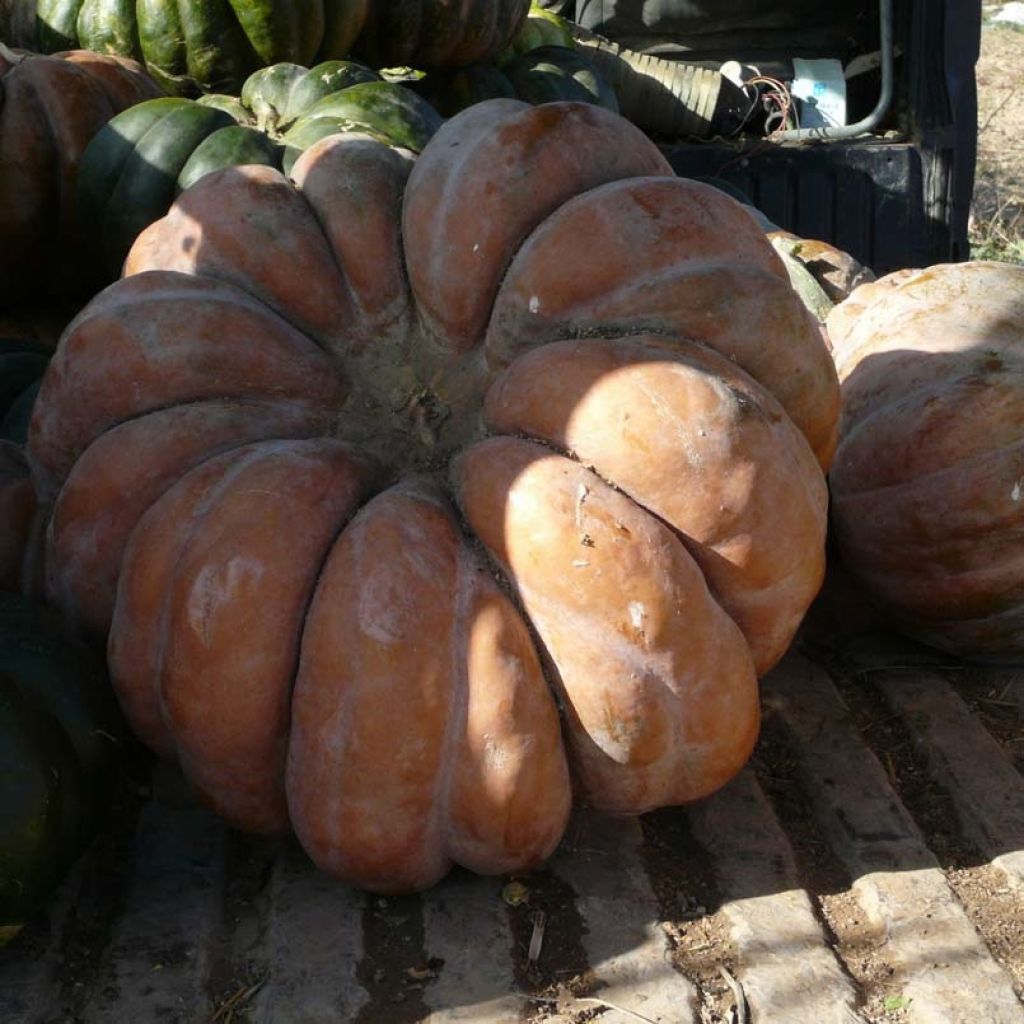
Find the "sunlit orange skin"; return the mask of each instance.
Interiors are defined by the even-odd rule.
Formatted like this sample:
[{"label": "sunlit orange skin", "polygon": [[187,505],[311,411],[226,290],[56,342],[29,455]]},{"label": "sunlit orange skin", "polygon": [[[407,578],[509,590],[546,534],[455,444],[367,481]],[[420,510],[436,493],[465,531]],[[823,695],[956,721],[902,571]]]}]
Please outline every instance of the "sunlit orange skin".
[{"label": "sunlit orange skin", "polygon": [[517,593],[552,662],[557,687],[564,702],[567,730],[583,797],[597,808],[620,813],[638,813],[669,804],[691,802],[717,789],[742,767],[753,747],[759,721],[755,670],[739,629],[712,598],[700,571],[680,541],[663,524],[577,463],[533,443],[511,438],[493,438],[472,448],[455,463],[456,493],[472,529],[517,584]]},{"label": "sunlit orange skin", "polygon": [[561,752],[558,719],[525,624],[462,538],[450,505],[435,487],[413,480],[382,493],[361,511],[327,559],[309,614],[295,696],[295,719],[288,769],[289,806],[298,835],[317,862],[343,877],[359,877],[381,892],[423,888],[439,880],[454,861],[487,873],[537,864],[555,849],[570,810],[567,766]]},{"label": "sunlit orange skin", "polygon": [[[568,451],[676,530],[699,565],[713,594],[744,633],[758,675],[763,675],[781,659],[802,616],[822,584],[826,562],[820,540],[826,528],[827,492],[813,452],[778,404],[735,365],[702,346],[638,336],[614,341],[561,342],[542,346],[519,358],[489,391],[484,409],[488,425],[498,432],[533,436]],[[787,508],[787,529],[782,533],[768,527],[780,507]]]}]

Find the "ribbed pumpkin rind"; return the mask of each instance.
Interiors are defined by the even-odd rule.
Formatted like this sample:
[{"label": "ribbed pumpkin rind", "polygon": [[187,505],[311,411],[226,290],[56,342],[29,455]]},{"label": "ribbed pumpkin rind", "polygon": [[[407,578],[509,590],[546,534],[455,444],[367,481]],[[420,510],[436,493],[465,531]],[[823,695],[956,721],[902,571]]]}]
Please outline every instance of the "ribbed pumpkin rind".
[{"label": "ribbed pumpkin rind", "polygon": [[841,553],[866,588],[907,632],[931,645],[972,658],[1016,661],[1024,658],[1024,360],[1024,269],[982,261],[898,273],[860,288],[830,315],[829,324],[845,400],[844,424],[832,477],[835,525]]},{"label": "ribbed pumpkin rind", "polygon": [[[674,182],[659,152],[627,122],[596,106],[493,100],[447,123],[409,170],[396,150],[353,135],[324,140],[301,157],[294,183],[267,167],[226,168],[205,176],[139,237],[125,264],[125,278],[85,309],[65,337],[33,418],[32,461],[51,498],[89,443],[148,412],[199,399],[301,397],[345,380],[330,436],[367,452],[390,469],[325,554],[302,569],[304,579],[334,594],[317,614],[316,637],[281,662],[301,625],[275,639],[256,619],[292,590],[299,561],[288,561],[288,538],[307,518],[289,497],[273,544],[232,547],[251,507],[253,537],[303,456],[285,441],[264,441],[193,464],[139,519],[120,578],[109,642],[115,684],[140,733],[160,752],[182,753],[209,800],[242,826],[253,827],[247,783],[232,783],[228,763],[248,738],[230,734],[238,688],[218,682],[243,677],[247,629],[274,650],[274,730],[289,732],[284,792],[289,816],[317,864],[349,881],[386,893],[429,885],[455,861],[485,873],[527,869],[548,855],[566,820],[570,800],[565,750],[551,738],[556,700],[538,681],[538,665],[559,694],[578,799],[625,814],[698,799],[724,783],[748,757],[758,728],[756,669],[751,645],[676,530],[622,488],[582,462],[587,446],[555,435],[527,441],[480,417],[486,394],[522,351],[490,351],[489,317],[509,267],[562,209],[604,194],[632,247],[644,251],[687,220],[676,209],[669,229],[650,216],[649,194]],[[811,556],[810,584],[796,602],[774,609],[791,631],[814,587],[814,560],[824,541],[824,486],[808,442],[766,394],[757,416],[778,447],[766,460],[728,428],[704,430],[731,468],[727,504],[743,509],[760,474],[787,458],[808,481],[809,516],[753,515],[768,541],[784,530]],[[737,261],[784,288],[785,271],[752,220],[720,196],[718,208],[695,185],[688,194],[695,213],[728,225],[711,251],[676,244],[673,270],[688,264],[692,278]],[[595,333],[628,368],[633,345],[650,355],[658,387],[633,389],[658,417],[658,395],[680,387],[682,354],[695,348],[665,321],[635,312],[571,338],[583,346]],[[731,389],[710,358],[696,356],[694,409],[705,403],[735,424],[764,391],[752,378]],[[611,444],[666,477],[673,469],[628,421],[608,394],[588,422],[614,426]],[[817,325],[797,318],[782,331],[766,313],[779,296],[757,290],[766,349],[784,350],[796,330],[821,346]],[[572,269],[582,285],[601,281],[634,254],[603,245],[584,252]],[[516,826],[527,772],[540,773],[527,829]],[[274,486],[255,485],[242,467],[254,458],[270,467]],[[189,725],[193,696],[208,710],[199,726]],[[714,527],[722,499],[696,511]],[[540,313],[528,294],[510,318]],[[280,680],[286,671],[299,680],[290,698]],[[576,410],[569,394],[558,414],[568,422]],[[484,768],[490,781],[481,794],[471,784]],[[742,542],[728,554],[743,563]]]}]

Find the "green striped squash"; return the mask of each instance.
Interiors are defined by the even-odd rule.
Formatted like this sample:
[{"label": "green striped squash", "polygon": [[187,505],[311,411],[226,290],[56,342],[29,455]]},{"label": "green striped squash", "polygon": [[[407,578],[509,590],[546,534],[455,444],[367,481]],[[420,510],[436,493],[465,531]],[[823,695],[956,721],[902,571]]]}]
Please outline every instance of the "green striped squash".
[{"label": "green striped squash", "polygon": [[237,92],[245,78],[259,67],[287,61],[308,65],[322,59],[347,56],[364,24],[370,0],[30,0],[36,10],[36,47],[42,52],[54,52],[77,47],[141,59],[167,93],[190,96],[209,91]]},{"label": "green striped squash", "polygon": [[286,62],[256,71],[243,85],[240,99],[211,93],[197,101],[179,97],[164,97],[136,105],[113,119],[94,138],[83,155],[78,184],[78,208],[84,236],[110,272],[117,273],[136,238],[149,225],[164,215],[178,194],[206,174],[227,166],[262,164],[289,171],[300,153],[327,135],[358,131],[397,147],[419,152],[442,123],[442,118],[428,102],[405,86],[384,80],[370,68],[353,62],[328,61],[309,69]]}]

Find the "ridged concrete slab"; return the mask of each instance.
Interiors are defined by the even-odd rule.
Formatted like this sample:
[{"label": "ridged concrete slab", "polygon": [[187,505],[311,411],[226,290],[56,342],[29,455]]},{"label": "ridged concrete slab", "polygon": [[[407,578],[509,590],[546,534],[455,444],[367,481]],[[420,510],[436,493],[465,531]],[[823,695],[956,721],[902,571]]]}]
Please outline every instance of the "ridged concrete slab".
[{"label": "ridged concrete slab", "polygon": [[460,875],[446,881],[423,897],[424,943],[429,957],[445,961],[435,982],[425,989],[423,999],[430,1009],[429,1024],[519,1024],[525,999],[516,993],[512,951],[513,939],[501,893],[501,880]]},{"label": "ridged concrete slab", "polygon": [[108,1024],[112,1021],[160,1021],[166,1024],[188,1024],[208,1018],[211,1010],[206,991],[212,955],[223,926],[225,825],[210,812],[195,806],[172,806],[157,799],[145,806],[140,817],[131,856],[132,871],[124,902],[103,957],[103,977],[88,1002],[84,1017],[88,1024]]},{"label": "ridged concrete slab", "polygon": [[[727,935],[713,929],[704,958],[711,966],[727,957],[746,994],[754,1024],[854,1024],[859,993],[830,950],[812,900],[802,888],[791,844],[754,776],[747,771],[715,798],[677,813],[685,818],[687,838],[676,848],[671,816],[646,824],[648,849],[639,822],[579,815],[540,888],[572,922],[568,947],[551,940],[540,957],[545,980],[582,976],[600,982],[591,995],[623,1010],[574,997],[565,986],[549,1004],[516,991],[524,940],[522,908],[510,910],[501,900],[502,879],[477,879],[459,871],[409,905],[415,950],[396,968],[384,915],[366,897],[319,874],[293,842],[278,844],[231,838],[225,860],[225,828],[184,793],[149,801],[136,824],[130,817],[88,856],[25,936],[0,953],[0,1024],[209,1021],[230,1005],[235,1024],[285,1021],[444,1024],[519,1024],[526,1019],[553,1024],[635,1024],[637,1017],[662,1024],[692,1024],[699,1019],[697,988],[674,969],[655,886],[712,870]],[[870,921],[888,935],[880,956],[897,967],[894,990],[912,1001],[899,1015],[910,1024],[1004,1024],[1024,1020],[1010,983],[969,923],[919,830],[823,671],[792,657],[764,683],[766,709],[789,756],[795,757],[812,829],[823,837],[853,879],[852,891]],[[871,675],[953,804],[967,839],[1013,872],[1021,846],[1020,778],[948,680],[924,668]],[[374,980],[378,968],[398,974],[403,1002]],[[1021,687],[1005,689],[1002,668],[992,677],[999,699],[1016,700]],[[658,877],[670,863],[672,880]]]},{"label": "ridged concrete slab", "polygon": [[[640,821],[582,813],[576,817],[572,831],[574,848],[563,849],[552,862],[552,869],[575,889],[577,907],[586,929],[583,941],[590,967],[602,986],[594,995],[657,1024],[684,1024],[698,1021],[699,995],[694,985],[673,969],[667,936],[659,926],[658,903],[639,857],[643,841]],[[636,1018],[612,1008],[603,1012],[600,1019],[608,1024],[635,1024]]]},{"label": "ridged concrete slab", "polygon": [[736,972],[755,1020],[794,1024],[856,1024],[864,1019],[856,1013],[857,994],[828,945],[807,893],[799,886],[792,848],[751,771],[747,770],[712,798],[690,810],[689,815],[694,836],[710,855],[723,902],[722,909],[739,962]]},{"label": "ridged concrete slab", "polygon": [[780,717],[794,738],[793,750],[801,767],[801,776],[822,832],[853,878],[853,890],[866,914],[887,935],[883,955],[898,969],[895,981],[907,1003],[904,1013],[912,1024],[1019,1024],[1024,1021],[1024,1009],[1015,996],[1009,977],[996,963],[957,902],[922,835],[890,785],[881,764],[864,743],[833,683],[820,668],[792,654],[764,682],[764,701],[770,712]]},{"label": "ridged concrete slab", "polygon": [[1024,888],[1024,781],[1001,748],[944,678],[933,672],[884,671],[873,674],[872,682],[895,712],[905,719],[915,743],[927,760],[930,775],[949,793],[963,830],[979,851],[1004,871],[1013,883]]},{"label": "ridged concrete slab", "polygon": [[305,1024],[335,1024],[353,1019],[369,997],[357,980],[356,971],[362,956],[362,894],[319,872],[295,844],[288,844],[275,861],[270,887],[266,927],[261,954],[267,965],[266,980],[251,1002],[250,1020],[264,1024],[295,1021]]},{"label": "ridged concrete slab", "polygon": [[44,918],[27,926],[25,933],[7,949],[0,950],[0,1021],[4,1024],[23,1024],[60,1019],[60,978],[63,966],[63,943],[66,931],[70,928],[86,864],[80,863],[73,870],[50,902]]}]

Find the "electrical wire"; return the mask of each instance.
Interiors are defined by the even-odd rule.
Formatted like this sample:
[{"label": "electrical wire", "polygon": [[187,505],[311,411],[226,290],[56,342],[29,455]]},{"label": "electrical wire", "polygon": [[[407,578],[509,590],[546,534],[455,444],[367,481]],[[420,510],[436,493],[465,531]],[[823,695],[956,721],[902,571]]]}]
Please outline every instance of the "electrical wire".
[{"label": "electrical wire", "polygon": [[[774,77],[763,75],[756,75],[744,82],[744,89],[753,86],[755,90],[754,105],[759,102],[766,115],[765,122],[765,135],[769,139],[792,127],[799,127],[799,119],[797,109],[789,89],[784,82]],[[767,87],[762,89],[758,86]]]}]

